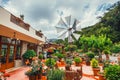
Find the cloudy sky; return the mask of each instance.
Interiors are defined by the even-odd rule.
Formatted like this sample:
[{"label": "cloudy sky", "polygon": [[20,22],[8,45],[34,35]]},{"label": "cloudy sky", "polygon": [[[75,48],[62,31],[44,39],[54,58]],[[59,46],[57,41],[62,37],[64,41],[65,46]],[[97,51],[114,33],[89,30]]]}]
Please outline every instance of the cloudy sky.
[{"label": "cloudy sky", "polygon": [[79,26],[80,25],[83,28],[94,24],[99,21],[97,18],[97,16],[103,16],[103,15],[106,11],[106,9],[119,0],[0,0],[0,6],[4,7],[6,9],[16,16],[19,16],[20,14],[24,14],[25,18],[24,17],[24,21],[30,24],[33,28],[37,30],[41,30],[48,39],[53,38],[57,38],[59,34],[57,34],[55,27],[57,24],[60,18],[60,16],[64,17],[67,16],[72,15],[72,17],[77,18],[80,22]]}]

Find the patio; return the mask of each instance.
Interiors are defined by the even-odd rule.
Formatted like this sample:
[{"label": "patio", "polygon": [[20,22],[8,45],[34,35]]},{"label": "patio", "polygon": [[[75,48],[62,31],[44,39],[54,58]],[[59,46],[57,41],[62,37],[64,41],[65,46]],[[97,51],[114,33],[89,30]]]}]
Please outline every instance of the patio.
[{"label": "patio", "polygon": [[[9,72],[10,76],[10,77],[6,79],[8,80],[29,80],[27,76],[26,77],[25,73],[28,69],[29,71],[29,67],[25,66],[22,67],[16,70]],[[94,77],[93,74],[91,66],[87,66],[84,64],[82,64],[82,66],[83,76],[81,80],[98,80],[98,77]]]}]

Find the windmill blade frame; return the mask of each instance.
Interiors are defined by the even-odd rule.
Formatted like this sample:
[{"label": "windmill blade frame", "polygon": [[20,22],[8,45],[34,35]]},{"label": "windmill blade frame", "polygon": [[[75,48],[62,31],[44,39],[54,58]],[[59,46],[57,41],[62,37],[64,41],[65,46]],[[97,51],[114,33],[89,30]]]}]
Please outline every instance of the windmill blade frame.
[{"label": "windmill blade frame", "polygon": [[66,29],[67,28],[55,27],[57,29],[57,33],[59,33]]},{"label": "windmill blade frame", "polygon": [[64,22],[62,18],[61,17],[58,23],[58,25],[63,25],[67,28],[68,28],[67,24]]},{"label": "windmill blade frame", "polygon": [[70,29],[71,18],[71,14],[70,16],[65,17],[65,21],[66,21]]},{"label": "windmill blade frame", "polygon": [[[60,20],[58,21],[58,26],[56,26],[56,29],[57,29],[57,33],[60,33],[61,32],[61,33],[58,38],[62,38],[65,39],[66,37],[68,37],[68,41],[69,43],[73,42],[73,37],[72,37],[72,34],[74,36],[75,39],[74,40],[78,40],[79,39],[80,35],[77,35],[77,34],[73,34],[74,33],[74,31],[78,31],[76,30],[79,23],[81,23],[77,19],[74,18],[73,20],[70,14],[70,16],[64,17],[64,18],[60,17]],[[64,32],[62,33],[62,32]],[[68,33],[66,34],[66,33]],[[60,26],[61,25],[61,26]],[[58,26],[59,26],[59,27]],[[68,35],[67,34],[68,34]],[[67,36],[66,36],[67,35]]]},{"label": "windmill blade frame", "polygon": [[[61,35],[58,36],[58,38],[63,37],[67,32],[68,31],[64,31]],[[64,38],[65,38],[65,37],[64,36]]]}]

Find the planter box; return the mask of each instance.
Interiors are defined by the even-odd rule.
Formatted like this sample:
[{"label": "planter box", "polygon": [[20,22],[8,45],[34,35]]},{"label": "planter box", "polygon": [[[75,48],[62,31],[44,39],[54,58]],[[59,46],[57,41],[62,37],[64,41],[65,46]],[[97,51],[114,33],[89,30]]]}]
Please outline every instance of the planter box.
[{"label": "planter box", "polygon": [[16,60],[13,62],[15,62],[14,66],[17,67],[23,66],[22,65],[22,60]]}]

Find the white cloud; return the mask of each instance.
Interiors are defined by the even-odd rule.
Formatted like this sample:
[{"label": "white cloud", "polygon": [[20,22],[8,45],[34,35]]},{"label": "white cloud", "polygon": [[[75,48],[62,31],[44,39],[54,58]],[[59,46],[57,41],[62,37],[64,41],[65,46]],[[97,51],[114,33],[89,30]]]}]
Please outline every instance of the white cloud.
[{"label": "white cloud", "polygon": [[3,0],[0,0],[0,6],[2,2],[2,1]]},{"label": "white cloud", "polygon": [[[99,16],[103,15],[104,11],[97,11],[98,7],[105,3],[108,4],[112,4],[118,1],[119,0],[76,0],[78,1],[72,0],[68,0],[70,1],[64,0],[8,0],[8,2],[2,6],[5,8],[15,15],[18,16],[21,14],[24,14],[25,16],[25,22],[27,22],[33,27],[38,30],[42,30],[43,33],[49,38],[57,38],[57,35],[55,27],[59,19],[59,13],[62,12],[63,12],[63,17],[66,16],[71,15],[76,18],[80,20],[81,22],[81,27],[86,27],[94,24],[99,21],[95,18],[98,16]],[[0,1],[0,3],[2,3],[1,0]]]}]

